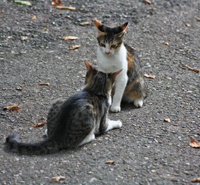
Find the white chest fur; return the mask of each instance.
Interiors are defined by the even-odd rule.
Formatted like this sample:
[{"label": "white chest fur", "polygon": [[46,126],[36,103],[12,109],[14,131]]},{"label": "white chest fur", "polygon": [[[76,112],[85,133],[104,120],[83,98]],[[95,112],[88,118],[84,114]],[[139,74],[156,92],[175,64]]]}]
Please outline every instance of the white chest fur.
[{"label": "white chest fur", "polygon": [[104,48],[99,47],[97,51],[97,58],[98,70],[107,73],[114,72],[118,71],[122,69],[122,71],[117,75],[115,85],[115,93],[113,97],[113,103],[111,106],[110,110],[113,112],[118,112],[121,110],[120,103],[121,105],[121,100],[126,86],[128,79],[127,73],[128,67],[127,58],[126,60],[127,52],[125,46],[122,44],[116,51],[112,51],[110,54],[106,54],[106,53],[104,50]]},{"label": "white chest fur", "polygon": [[122,72],[119,74],[125,73],[126,75],[128,66],[126,56],[127,56],[127,52],[125,46],[122,44],[118,50],[110,54],[109,55],[104,52],[102,48],[98,47],[97,52],[97,58],[98,70],[99,70],[106,73],[114,72],[122,69]]}]

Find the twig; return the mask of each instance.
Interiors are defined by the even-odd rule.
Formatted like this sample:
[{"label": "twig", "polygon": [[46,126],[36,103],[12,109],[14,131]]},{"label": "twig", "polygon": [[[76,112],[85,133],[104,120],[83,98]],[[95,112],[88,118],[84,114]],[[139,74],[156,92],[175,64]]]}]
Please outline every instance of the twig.
[{"label": "twig", "polygon": [[200,70],[200,69],[196,69],[189,66],[187,65],[183,65],[186,67],[191,70],[196,71],[194,72],[199,72]]}]

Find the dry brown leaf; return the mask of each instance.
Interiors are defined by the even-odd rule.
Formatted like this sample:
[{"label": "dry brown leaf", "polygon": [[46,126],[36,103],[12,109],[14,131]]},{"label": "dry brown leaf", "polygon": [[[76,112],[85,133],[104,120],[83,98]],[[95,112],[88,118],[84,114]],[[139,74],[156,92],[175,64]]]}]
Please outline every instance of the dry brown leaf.
[{"label": "dry brown leaf", "polygon": [[32,19],[36,19],[36,16],[34,15],[31,16]]},{"label": "dry brown leaf", "polygon": [[56,1],[58,0],[52,0],[52,5],[59,6],[57,5],[61,5],[61,0]]},{"label": "dry brown leaf", "polygon": [[65,40],[75,40],[79,39],[79,37],[73,36],[63,36],[62,39]]},{"label": "dry brown leaf", "polygon": [[116,162],[114,161],[110,160],[105,162],[108,164],[114,164]]},{"label": "dry brown leaf", "polygon": [[61,180],[65,180],[65,177],[63,176],[55,176],[57,177],[52,177],[52,181],[55,182],[59,182]]},{"label": "dry brown leaf", "polygon": [[168,118],[165,118],[164,121],[170,123],[172,121]]},{"label": "dry brown leaf", "polygon": [[200,21],[200,18],[195,16],[195,18],[198,20],[196,21]]},{"label": "dry brown leaf", "polygon": [[6,88],[2,88],[2,90],[9,90]]},{"label": "dry brown leaf", "polygon": [[200,182],[200,178],[195,178],[197,179],[191,179],[191,182]]},{"label": "dry brown leaf", "polygon": [[3,13],[3,11],[0,11],[0,13]]},{"label": "dry brown leaf", "polygon": [[81,45],[73,45],[68,47],[70,48],[68,49],[72,50],[77,49],[81,47]]},{"label": "dry brown leaf", "polygon": [[82,25],[87,25],[91,23],[92,22],[83,22],[79,24],[81,25],[84,26]]},{"label": "dry brown leaf", "polygon": [[46,120],[44,118],[42,123],[33,124],[32,126],[35,127],[39,127],[43,126],[46,122]]},{"label": "dry brown leaf", "polygon": [[57,6],[57,9],[65,9],[72,10],[76,10],[76,8],[74,7],[62,6]]},{"label": "dry brown leaf", "polygon": [[151,4],[151,1],[147,0],[145,0],[146,5],[147,4]]},{"label": "dry brown leaf", "polygon": [[20,109],[19,108],[19,106],[7,106],[3,108],[6,110],[11,110],[12,111]]},{"label": "dry brown leaf", "polygon": [[17,87],[16,90],[22,91],[23,89],[21,87]]},{"label": "dry brown leaf", "polygon": [[168,42],[164,42],[161,44],[168,45],[170,44]]},{"label": "dry brown leaf", "polygon": [[200,148],[200,143],[198,142],[193,138],[191,138],[189,145],[194,148]]},{"label": "dry brown leaf", "polygon": [[45,85],[50,86],[50,83],[41,83],[38,85]]},{"label": "dry brown leaf", "polygon": [[152,78],[155,79],[155,75],[153,75],[145,73],[144,76],[148,78]]},{"label": "dry brown leaf", "polygon": [[196,69],[191,67],[187,65],[183,65],[186,67],[191,70],[195,71],[196,72],[200,72],[200,69]]}]

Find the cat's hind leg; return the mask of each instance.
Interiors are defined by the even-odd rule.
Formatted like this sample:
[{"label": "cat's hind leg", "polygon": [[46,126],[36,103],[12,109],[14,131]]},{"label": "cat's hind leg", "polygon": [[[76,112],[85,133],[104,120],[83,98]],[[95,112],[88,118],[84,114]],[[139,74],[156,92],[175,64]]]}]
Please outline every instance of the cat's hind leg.
[{"label": "cat's hind leg", "polygon": [[80,146],[90,142],[94,140],[95,138],[95,136],[93,132],[91,132],[91,133],[87,135],[84,139],[79,145]]},{"label": "cat's hind leg", "polygon": [[121,128],[122,126],[122,122],[119,120],[115,121],[107,119],[106,122],[107,120],[107,129],[104,131],[106,132],[115,128]]},{"label": "cat's hind leg", "polygon": [[135,106],[139,108],[143,106],[144,99],[147,95],[147,88],[144,82],[143,78],[140,78],[136,80],[128,85],[127,86],[124,93],[123,98],[123,100],[128,102],[130,103],[134,103]]}]

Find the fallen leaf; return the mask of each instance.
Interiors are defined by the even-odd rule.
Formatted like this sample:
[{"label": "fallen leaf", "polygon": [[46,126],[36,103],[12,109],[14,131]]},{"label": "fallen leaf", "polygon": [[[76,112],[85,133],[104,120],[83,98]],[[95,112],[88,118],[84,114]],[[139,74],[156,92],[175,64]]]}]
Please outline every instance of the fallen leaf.
[{"label": "fallen leaf", "polygon": [[8,36],[8,39],[12,38],[12,36]]},{"label": "fallen leaf", "polygon": [[187,27],[191,27],[191,25],[187,23],[185,24]]},{"label": "fallen leaf", "polygon": [[50,86],[50,83],[41,83],[38,85],[45,85]]},{"label": "fallen leaf", "polygon": [[32,19],[36,19],[36,16],[34,15],[31,16]]},{"label": "fallen leaf", "polygon": [[155,75],[153,75],[145,73],[144,76],[148,78],[152,78],[155,79]]},{"label": "fallen leaf", "polygon": [[77,49],[81,47],[81,45],[72,45],[74,46],[69,46],[69,49],[72,50]]},{"label": "fallen leaf", "polygon": [[168,42],[164,42],[161,44],[168,45],[170,44]]},{"label": "fallen leaf", "polygon": [[13,0],[15,1],[13,2],[18,4],[31,6],[31,3],[29,1],[17,0]]},{"label": "fallen leaf", "polygon": [[200,18],[195,16],[195,18],[198,20],[196,21],[200,21]]},{"label": "fallen leaf", "polygon": [[6,88],[2,88],[2,90],[9,90]]},{"label": "fallen leaf", "polygon": [[17,87],[16,90],[22,91],[23,89],[21,87]]},{"label": "fallen leaf", "polygon": [[63,36],[62,39],[65,40],[74,40],[79,39],[79,37],[73,36]]},{"label": "fallen leaf", "polygon": [[32,126],[35,127],[39,127],[43,126],[46,122],[46,120],[44,118],[42,123],[33,124]]},{"label": "fallen leaf", "polygon": [[20,109],[19,108],[19,106],[8,106],[4,107],[4,110],[11,110],[12,111]]},{"label": "fallen leaf", "polygon": [[193,138],[191,138],[189,145],[194,148],[200,148],[200,143],[198,142]]},{"label": "fallen leaf", "polygon": [[200,178],[195,178],[197,179],[191,179],[191,182],[200,182]]},{"label": "fallen leaf", "polygon": [[3,13],[3,11],[0,11],[0,13]]},{"label": "fallen leaf", "polygon": [[65,177],[63,176],[58,176],[56,177],[52,177],[52,181],[55,182],[59,182],[61,180],[65,180]]},{"label": "fallen leaf", "polygon": [[56,1],[58,0],[52,0],[52,5],[57,5],[55,6],[61,5],[61,0]]},{"label": "fallen leaf", "polygon": [[57,9],[65,9],[72,10],[76,10],[76,8],[74,7],[62,6],[57,6]]},{"label": "fallen leaf", "polygon": [[108,164],[114,164],[116,162],[114,161],[110,160],[105,162]]},{"label": "fallen leaf", "polygon": [[147,4],[151,4],[151,1],[147,0],[145,0],[146,5]]},{"label": "fallen leaf", "polygon": [[165,118],[164,121],[170,123],[172,121],[168,118]]},{"label": "fallen leaf", "polygon": [[183,65],[186,67],[191,70],[196,71],[194,72],[199,72],[200,70],[200,69],[196,69],[189,66],[187,65]]},{"label": "fallen leaf", "polygon": [[83,22],[79,24],[83,26],[84,25],[92,24],[91,23],[91,22]]},{"label": "fallen leaf", "polygon": [[45,26],[44,30],[46,31],[47,29]]}]

